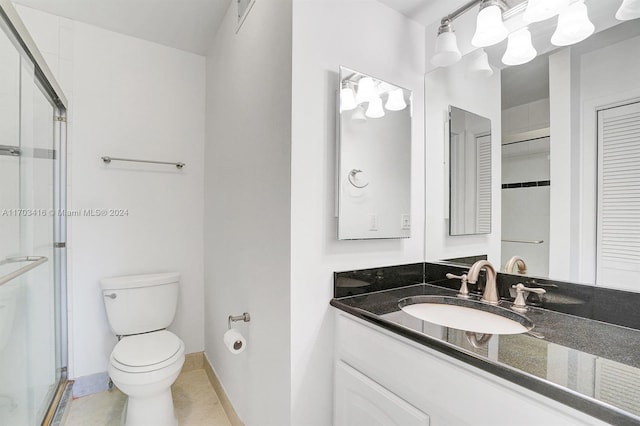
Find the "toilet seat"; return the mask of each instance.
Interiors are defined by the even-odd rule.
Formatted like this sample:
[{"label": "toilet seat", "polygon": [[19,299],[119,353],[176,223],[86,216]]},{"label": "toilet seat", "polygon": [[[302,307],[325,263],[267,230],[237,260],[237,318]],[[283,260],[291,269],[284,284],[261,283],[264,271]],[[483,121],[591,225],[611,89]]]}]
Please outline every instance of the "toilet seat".
[{"label": "toilet seat", "polygon": [[112,352],[111,357],[111,365],[120,371],[132,373],[143,373],[155,371],[163,368],[172,364],[181,358],[184,353],[184,343],[174,334],[166,330],[136,335],[127,336],[117,343]]}]

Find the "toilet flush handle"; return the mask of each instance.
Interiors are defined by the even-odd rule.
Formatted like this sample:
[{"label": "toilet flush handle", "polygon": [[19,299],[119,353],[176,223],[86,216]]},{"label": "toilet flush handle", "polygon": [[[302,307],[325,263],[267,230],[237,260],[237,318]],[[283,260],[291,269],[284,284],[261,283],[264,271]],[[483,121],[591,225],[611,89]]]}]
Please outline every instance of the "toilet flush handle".
[{"label": "toilet flush handle", "polygon": [[118,296],[117,295],[116,293],[111,293],[113,294],[105,294],[104,297],[112,299],[114,299]]}]

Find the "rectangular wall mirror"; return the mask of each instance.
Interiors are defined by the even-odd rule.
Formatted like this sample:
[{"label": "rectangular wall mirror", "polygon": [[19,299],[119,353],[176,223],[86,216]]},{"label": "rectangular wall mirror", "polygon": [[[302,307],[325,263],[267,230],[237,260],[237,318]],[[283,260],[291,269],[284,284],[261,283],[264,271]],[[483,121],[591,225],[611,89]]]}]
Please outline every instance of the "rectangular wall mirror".
[{"label": "rectangular wall mirror", "polygon": [[489,119],[450,105],[449,111],[450,197],[449,234],[453,236],[460,235],[487,234],[491,232],[491,140],[491,123]]},{"label": "rectangular wall mirror", "polygon": [[[501,224],[490,233],[499,236],[501,241],[487,241],[486,249],[468,242],[468,251],[457,250],[456,257],[481,253],[500,253],[491,261],[503,264],[503,270],[514,273],[518,271],[506,267],[513,256],[523,257],[528,275],[636,291],[640,290],[637,278],[640,262],[640,174],[636,159],[640,158],[640,27],[637,20],[619,21],[614,17],[621,2],[588,0],[589,15],[597,31],[581,42],[565,47],[552,46],[549,34],[541,27],[532,27],[532,41],[538,52],[537,57],[521,66],[506,66],[502,63],[506,42],[485,49],[493,72],[493,77],[468,78],[467,69],[478,53],[471,52],[451,67],[432,70],[426,76],[432,91],[426,93],[427,98],[440,95],[447,104],[468,105],[483,102],[487,108],[501,110],[501,118],[491,116],[495,144],[501,144],[501,156],[493,159],[494,169],[500,167],[500,188],[494,188],[494,207],[501,207]],[[451,235],[458,233],[456,205],[462,196],[453,194],[459,187],[451,182]],[[497,75],[501,83],[494,93],[487,93],[488,82]],[[426,126],[432,129],[441,125],[440,116],[433,116]],[[455,153],[452,145],[451,180],[460,170],[454,165]],[[440,258],[454,257],[443,251]],[[459,132],[452,123],[452,134]],[[498,129],[501,133],[500,141],[496,140]]]},{"label": "rectangular wall mirror", "polygon": [[338,239],[409,238],[410,234],[411,219],[410,215],[411,171],[411,91],[359,72],[340,66],[337,191],[338,195]]}]

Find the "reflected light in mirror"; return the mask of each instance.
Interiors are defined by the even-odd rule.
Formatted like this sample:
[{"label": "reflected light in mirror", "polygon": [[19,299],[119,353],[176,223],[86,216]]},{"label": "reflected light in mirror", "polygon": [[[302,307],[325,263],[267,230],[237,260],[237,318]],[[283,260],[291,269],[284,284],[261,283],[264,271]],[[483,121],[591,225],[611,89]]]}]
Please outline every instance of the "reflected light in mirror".
[{"label": "reflected light in mirror", "polygon": [[466,76],[470,78],[487,78],[493,76],[493,70],[490,65],[488,61],[488,55],[484,49],[479,49],[473,53],[473,56],[470,61],[466,72]]},{"label": "reflected light in mirror", "polygon": [[488,47],[503,41],[508,35],[508,31],[503,23],[502,12],[501,8],[497,5],[484,1],[481,5],[481,9],[477,17],[476,31],[472,39],[472,45],[476,47]]},{"label": "reflected light in mirror", "polygon": [[624,0],[622,4],[616,13],[615,18],[622,21],[635,19],[640,18],[640,0]]},{"label": "reflected light in mirror", "polygon": [[372,98],[378,97],[374,87],[374,82],[372,78],[368,77],[362,77],[358,83],[358,87],[355,99],[358,104],[365,102],[369,102]]},{"label": "reflected light in mirror", "polygon": [[578,0],[562,11],[558,18],[558,25],[551,39],[551,43],[557,46],[566,46],[577,43],[584,40],[594,33],[595,27],[588,17],[587,7],[584,3],[584,0]]},{"label": "reflected light in mirror", "polygon": [[365,115],[364,109],[362,105],[359,105],[352,115],[351,120],[354,121],[359,122],[363,122],[367,120],[366,116]]},{"label": "reflected light in mirror", "polygon": [[456,36],[449,24],[443,25],[439,27],[438,35],[436,40],[435,53],[431,59],[431,63],[436,66],[445,67],[455,64],[460,60],[462,56],[460,50],[458,49]]},{"label": "reflected light in mirror", "polygon": [[542,21],[553,17],[561,12],[564,8],[568,6],[570,0],[529,0],[523,18],[526,22],[530,23]]},{"label": "reflected light in mirror", "polygon": [[379,97],[375,97],[369,101],[369,104],[367,109],[365,115],[370,118],[382,118],[385,114],[384,110],[382,106],[382,99]]},{"label": "reflected light in mirror", "polygon": [[531,34],[527,26],[514,32],[509,35],[507,49],[502,59],[503,64],[511,66],[520,65],[528,62],[536,57],[537,53],[536,49],[532,46]]},{"label": "reflected light in mirror", "polygon": [[386,104],[385,103],[385,108],[390,111],[399,111],[404,109],[407,105],[404,98],[404,94],[402,89],[398,88],[390,92],[389,93]]},{"label": "reflected light in mirror", "polygon": [[340,111],[349,111],[355,109],[358,105],[356,101],[354,93],[352,88],[348,87],[342,87],[340,95]]}]

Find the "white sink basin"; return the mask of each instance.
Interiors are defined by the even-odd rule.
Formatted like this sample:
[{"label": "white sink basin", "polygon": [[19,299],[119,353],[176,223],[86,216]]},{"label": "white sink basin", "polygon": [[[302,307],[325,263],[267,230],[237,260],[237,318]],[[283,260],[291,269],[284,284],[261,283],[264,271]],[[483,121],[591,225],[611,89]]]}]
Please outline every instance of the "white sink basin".
[{"label": "white sink basin", "polygon": [[518,334],[527,332],[533,328],[533,323],[526,317],[510,310],[477,301],[453,297],[439,296],[415,296],[400,300],[399,307],[405,312],[421,320],[447,327],[476,333],[495,334]]}]

